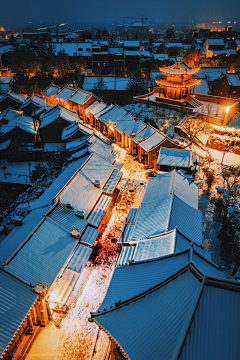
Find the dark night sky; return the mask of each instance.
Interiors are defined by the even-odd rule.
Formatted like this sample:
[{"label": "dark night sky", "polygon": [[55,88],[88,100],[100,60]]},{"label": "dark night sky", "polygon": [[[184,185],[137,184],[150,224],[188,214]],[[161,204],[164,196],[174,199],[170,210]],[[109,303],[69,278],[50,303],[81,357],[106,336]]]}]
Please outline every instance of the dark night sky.
[{"label": "dark night sky", "polygon": [[9,24],[26,24],[30,22],[34,23],[38,21],[46,22],[47,21],[54,23],[74,22],[78,20],[86,22],[109,22],[113,21],[124,22],[131,22],[131,19],[123,19],[124,16],[138,17],[142,15],[152,21],[168,22],[189,21],[237,21],[240,17],[240,0],[234,0],[230,1],[222,0],[158,0],[122,0],[118,1],[108,0],[47,0],[1,0],[0,27]]}]

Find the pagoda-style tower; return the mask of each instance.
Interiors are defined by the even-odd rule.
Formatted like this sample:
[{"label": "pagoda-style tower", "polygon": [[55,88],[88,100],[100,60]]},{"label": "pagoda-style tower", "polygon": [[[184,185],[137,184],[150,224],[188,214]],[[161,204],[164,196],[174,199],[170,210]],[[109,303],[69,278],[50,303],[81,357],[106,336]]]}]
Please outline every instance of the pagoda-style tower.
[{"label": "pagoda-style tower", "polygon": [[194,86],[201,84],[201,79],[192,79],[192,76],[196,74],[201,68],[190,69],[185,62],[181,61],[169,67],[163,68],[159,68],[159,70],[165,77],[164,79],[155,81],[157,82],[155,83],[163,89],[163,93],[165,98],[174,99],[179,100],[187,98],[190,94],[194,93]]}]

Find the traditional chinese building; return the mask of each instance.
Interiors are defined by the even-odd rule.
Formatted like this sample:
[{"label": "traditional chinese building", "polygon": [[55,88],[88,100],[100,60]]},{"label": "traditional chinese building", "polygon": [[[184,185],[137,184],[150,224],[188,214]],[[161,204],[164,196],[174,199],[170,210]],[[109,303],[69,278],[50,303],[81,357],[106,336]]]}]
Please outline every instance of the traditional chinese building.
[{"label": "traditional chinese building", "polygon": [[192,76],[199,72],[200,68],[191,69],[188,65],[183,62],[178,62],[170,67],[164,68],[159,68],[159,71],[166,77],[160,80],[156,80],[156,84],[160,87],[163,94],[165,98],[174,99],[185,99],[190,95],[194,93],[194,87],[202,82],[200,79],[192,79]]}]

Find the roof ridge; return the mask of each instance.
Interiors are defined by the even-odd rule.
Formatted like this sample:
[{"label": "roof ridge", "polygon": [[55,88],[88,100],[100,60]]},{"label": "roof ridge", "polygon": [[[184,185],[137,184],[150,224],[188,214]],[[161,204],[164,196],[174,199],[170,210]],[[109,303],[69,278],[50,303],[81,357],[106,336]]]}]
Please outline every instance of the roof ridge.
[{"label": "roof ridge", "polygon": [[[119,304],[113,308],[104,311],[104,310],[98,313],[99,312],[90,312],[91,316],[95,317],[96,316],[102,315],[102,313],[112,312],[113,311],[118,309],[123,306],[127,305],[132,302],[138,300],[143,297],[148,295],[164,286],[170,282],[175,279],[180,275],[184,273],[189,270],[190,270],[191,262],[186,262],[188,263],[184,265],[179,269],[165,279],[145,290],[136,295],[132,296],[131,297],[127,299],[122,301],[120,300]],[[130,265],[125,265],[128,266]]]},{"label": "roof ridge", "polygon": [[171,200],[169,212],[167,227],[167,231],[169,229],[171,216],[173,205],[174,197],[175,195],[173,190],[171,196]]},{"label": "roof ridge", "polygon": [[[136,261],[131,263],[131,266],[141,265],[142,264],[149,263],[153,262],[160,261],[164,260],[168,258],[180,256],[184,254],[189,252],[190,247],[183,250],[179,251],[175,253],[169,254],[163,256],[150,259]],[[117,267],[123,267],[128,266],[130,265],[122,265]],[[131,242],[133,245],[138,241],[133,241],[132,243],[130,240],[130,244]]]},{"label": "roof ridge", "polygon": [[[185,328],[185,333],[183,337],[182,335],[182,340],[179,347],[175,357],[175,360],[179,360],[180,357],[188,335],[192,324],[194,320],[196,312],[198,308],[205,286],[206,278],[206,276],[204,276],[199,290],[194,303],[192,307],[191,314],[189,318],[188,323]],[[191,262],[190,264],[190,269],[191,267]]]}]

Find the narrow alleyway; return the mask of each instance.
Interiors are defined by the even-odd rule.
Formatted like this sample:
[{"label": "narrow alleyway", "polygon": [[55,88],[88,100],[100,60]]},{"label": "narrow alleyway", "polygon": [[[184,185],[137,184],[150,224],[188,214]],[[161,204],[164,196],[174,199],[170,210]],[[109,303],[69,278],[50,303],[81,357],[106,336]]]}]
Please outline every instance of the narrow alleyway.
[{"label": "narrow alleyway", "polygon": [[120,232],[115,225],[121,228],[126,219],[128,212],[131,207],[138,207],[141,203],[147,183],[147,172],[142,165],[135,161],[132,156],[126,154],[126,151],[114,145],[115,150],[120,152],[119,161],[124,163],[122,168],[123,176],[116,190],[118,194],[113,205],[110,219],[104,231],[102,236],[99,240],[100,250],[94,260],[88,262],[88,266],[85,267],[77,282],[75,287],[68,300],[67,304],[70,309],[63,319],[57,328],[52,321],[47,327],[42,329],[34,342],[26,359],[29,360],[48,359],[52,360],[75,359],[89,359],[100,360],[107,349],[109,340],[96,324],[87,321],[91,311],[96,311],[103,300],[109,285],[119,253],[119,248],[115,240],[119,238]]}]

